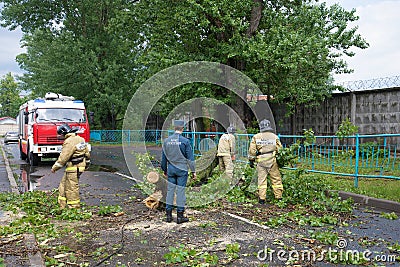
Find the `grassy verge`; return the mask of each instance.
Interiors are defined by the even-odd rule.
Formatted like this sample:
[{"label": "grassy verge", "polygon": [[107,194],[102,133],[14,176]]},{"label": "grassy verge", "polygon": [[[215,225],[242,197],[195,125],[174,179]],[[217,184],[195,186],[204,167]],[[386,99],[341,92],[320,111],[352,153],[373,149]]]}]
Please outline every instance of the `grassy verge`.
[{"label": "grassy verge", "polygon": [[400,181],[396,180],[388,179],[376,178],[359,178],[358,188],[354,188],[354,179],[349,177],[341,177],[332,175],[312,174],[308,174],[317,177],[322,177],[333,190],[339,190],[361,194],[366,195],[372,197],[390,200],[400,202]]}]

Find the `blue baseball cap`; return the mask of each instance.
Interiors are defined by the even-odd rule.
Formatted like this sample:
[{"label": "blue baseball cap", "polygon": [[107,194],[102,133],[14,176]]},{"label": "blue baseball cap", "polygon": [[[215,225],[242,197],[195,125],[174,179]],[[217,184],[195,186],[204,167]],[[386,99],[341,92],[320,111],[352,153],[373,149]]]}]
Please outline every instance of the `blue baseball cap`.
[{"label": "blue baseball cap", "polygon": [[185,124],[184,120],[174,120],[174,123],[173,123],[175,127],[184,127],[185,125]]}]

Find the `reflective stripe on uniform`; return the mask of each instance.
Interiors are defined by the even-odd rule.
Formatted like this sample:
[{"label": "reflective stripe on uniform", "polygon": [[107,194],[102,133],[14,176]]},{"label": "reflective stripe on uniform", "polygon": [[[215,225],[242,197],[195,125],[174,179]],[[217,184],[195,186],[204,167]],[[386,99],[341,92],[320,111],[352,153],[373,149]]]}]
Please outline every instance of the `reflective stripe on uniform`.
[{"label": "reflective stripe on uniform", "polygon": [[269,157],[260,157],[256,159],[256,162],[260,162],[269,160],[275,157],[273,156]]},{"label": "reflective stripe on uniform", "polygon": [[67,201],[67,204],[70,205],[79,204],[80,202],[80,200],[73,200],[71,201]]},{"label": "reflective stripe on uniform", "polygon": [[64,170],[68,172],[71,171],[77,171],[79,168],[79,172],[83,172],[85,171],[85,167],[68,167]]},{"label": "reflective stripe on uniform", "polygon": [[217,156],[231,156],[231,154],[229,153],[218,153]]},{"label": "reflective stripe on uniform", "polygon": [[266,184],[264,185],[260,185],[259,184],[258,189],[267,189],[268,187],[268,185]]},{"label": "reflective stripe on uniform", "polygon": [[272,185],[272,188],[281,189],[283,189],[283,185]]},{"label": "reflective stripe on uniform", "polygon": [[66,197],[60,196],[58,196],[58,200],[66,201]]}]

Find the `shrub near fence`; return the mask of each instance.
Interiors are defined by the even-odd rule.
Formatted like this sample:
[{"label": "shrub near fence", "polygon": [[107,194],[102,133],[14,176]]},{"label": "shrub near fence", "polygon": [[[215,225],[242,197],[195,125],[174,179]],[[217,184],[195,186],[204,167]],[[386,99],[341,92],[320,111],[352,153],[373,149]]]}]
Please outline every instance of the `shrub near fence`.
[{"label": "shrub near fence", "polygon": [[[350,136],[342,140],[335,136],[316,136],[316,140],[314,144],[308,146],[300,145],[296,153],[298,157],[298,162],[295,166],[287,167],[289,169],[303,168],[309,171],[337,175],[354,177],[354,181],[356,188],[358,185],[358,178],[360,177],[400,179],[399,143],[400,139],[400,134],[383,134],[381,135],[360,135]],[[139,130],[93,130],[91,133],[91,142],[116,144],[127,143],[143,143],[157,145],[161,145],[163,138],[174,132],[172,131],[150,130],[137,131]],[[220,132],[184,132],[183,135],[191,140],[194,153],[199,156],[203,153],[217,146],[219,138],[224,133]],[[249,134],[237,134],[237,160],[247,161],[247,154],[250,141],[253,135]],[[298,142],[302,143],[303,137],[304,136],[280,135],[281,142],[285,147]]]}]

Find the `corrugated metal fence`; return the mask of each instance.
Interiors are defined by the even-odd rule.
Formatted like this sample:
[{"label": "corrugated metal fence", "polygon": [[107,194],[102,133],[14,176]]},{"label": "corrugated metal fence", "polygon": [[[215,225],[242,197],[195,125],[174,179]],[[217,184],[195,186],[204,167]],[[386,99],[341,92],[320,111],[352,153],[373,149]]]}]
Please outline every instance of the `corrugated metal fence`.
[{"label": "corrugated metal fence", "polygon": [[[320,173],[354,177],[354,183],[357,188],[359,177],[400,179],[400,163],[399,159],[400,139],[400,134],[381,134],[379,135],[360,135],[350,136],[342,140],[335,136],[316,136],[316,140],[314,144],[307,146],[302,145],[303,136],[283,135],[279,136],[284,146],[289,146],[297,142],[301,144],[295,153],[298,157],[298,163],[289,169],[303,168],[311,172],[316,172]],[[91,142],[116,144],[125,143],[133,143],[146,142],[146,145],[161,145],[163,139],[174,131],[148,130],[139,131],[133,130],[91,130]],[[191,140],[195,154],[198,155],[216,146],[220,137],[224,133],[218,132],[185,132],[182,134]],[[247,161],[247,154],[248,148],[252,135],[250,134],[237,134],[237,160]]]}]

